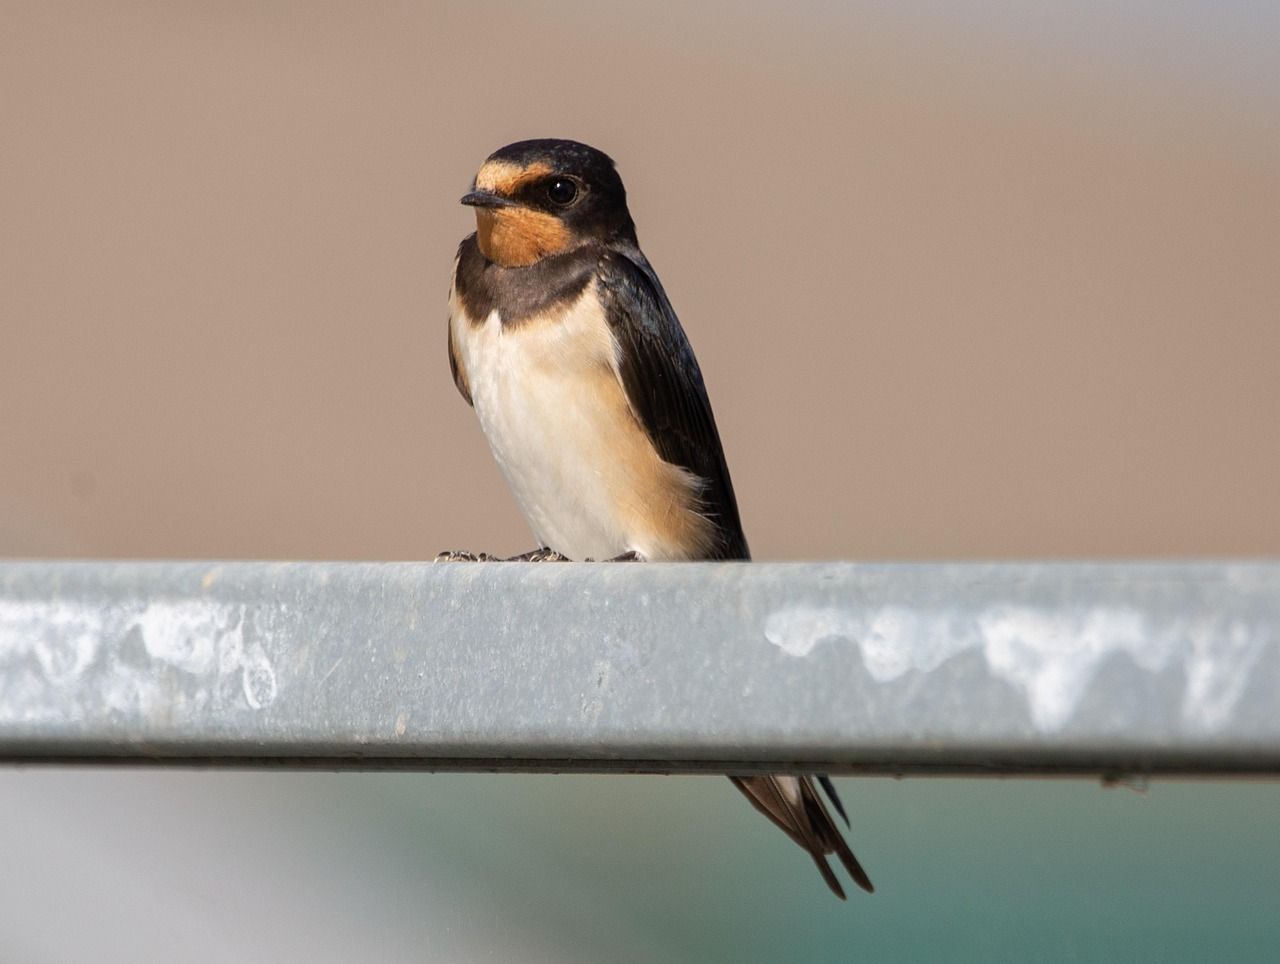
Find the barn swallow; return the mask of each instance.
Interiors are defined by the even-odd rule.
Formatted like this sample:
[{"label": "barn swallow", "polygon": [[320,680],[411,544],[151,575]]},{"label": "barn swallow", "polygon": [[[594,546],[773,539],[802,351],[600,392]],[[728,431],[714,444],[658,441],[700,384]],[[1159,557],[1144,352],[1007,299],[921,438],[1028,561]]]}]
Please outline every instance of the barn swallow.
[{"label": "barn swallow", "polygon": [[[610,157],[574,140],[540,139],[509,144],[487,158],[460,203],[474,207],[477,227],[459,246],[450,290],[448,352],[456,388],[474,409],[493,453],[540,545],[516,560],[748,560],[749,554],[725,457],[698,363],[661,283],[639,246],[623,183]],[[835,854],[858,885],[870,892],[873,886],[840,833],[810,776],[752,775],[730,778],[754,806],[810,854],[833,893],[846,896],[826,857]],[[816,778],[841,818],[845,813],[828,778]],[[491,558],[445,552],[443,559]]]}]

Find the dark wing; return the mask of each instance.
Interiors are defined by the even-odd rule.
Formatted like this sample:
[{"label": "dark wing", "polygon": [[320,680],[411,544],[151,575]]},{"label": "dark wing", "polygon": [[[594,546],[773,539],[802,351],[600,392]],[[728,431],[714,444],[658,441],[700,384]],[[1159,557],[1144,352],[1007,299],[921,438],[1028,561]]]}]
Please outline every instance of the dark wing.
[{"label": "dark wing", "polygon": [[465,239],[459,249],[459,253],[455,258],[448,299],[450,308],[447,326],[448,344],[448,356],[451,373],[456,386],[468,405],[473,405],[469,387],[468,374],[459,361],[454,336],[455,324],[465,324],[467,320],[455,318],[455,315],[463,310],[458,294],[458,271],[467,242],[472,239],[473,235]]},{"label": "dark wing", "polygon": [[448,355],[451,372],[456,386],[464,399],[470,405],[474,405],[470,394],[467,374],[460,365],[455,348],[453,333],[453,324],[451,319],[448,334]]},{"label": "dark wing", "polygon": [[599,260],[598,291],[603,310],[620,350],[619,364],[621,377],[630,405],[662,459],[682,467],[702,479],[701,510],[717,527],[716,546],[706,556],[711,559],[748,559],[749,555],[725,458],[699,366],[683,330],[653,270],[637,248],[624,251],[610,250]]}]

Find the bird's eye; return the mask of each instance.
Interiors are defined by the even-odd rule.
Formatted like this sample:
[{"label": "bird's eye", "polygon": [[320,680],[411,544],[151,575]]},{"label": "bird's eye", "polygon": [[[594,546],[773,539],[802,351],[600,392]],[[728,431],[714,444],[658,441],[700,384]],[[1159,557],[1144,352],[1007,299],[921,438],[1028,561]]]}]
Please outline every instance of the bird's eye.
[{"label": "bird's eye", "polygon": [[573,202],[578,194],[578,188],[574,181],[564,178],[556,178],[550,182],[547,188],[547,195],[552,202],[558,205],[564,206]]}]

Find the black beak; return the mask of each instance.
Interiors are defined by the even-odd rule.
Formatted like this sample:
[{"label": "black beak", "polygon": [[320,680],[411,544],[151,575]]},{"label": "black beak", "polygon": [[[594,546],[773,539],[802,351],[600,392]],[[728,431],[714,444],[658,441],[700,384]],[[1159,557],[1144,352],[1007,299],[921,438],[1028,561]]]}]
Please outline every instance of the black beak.
[{"label": "black beak", "polygon": [[471,206],[493,208],[514,206],[516,202],[488,190],[475,190],[461,197],[460,203]]}]

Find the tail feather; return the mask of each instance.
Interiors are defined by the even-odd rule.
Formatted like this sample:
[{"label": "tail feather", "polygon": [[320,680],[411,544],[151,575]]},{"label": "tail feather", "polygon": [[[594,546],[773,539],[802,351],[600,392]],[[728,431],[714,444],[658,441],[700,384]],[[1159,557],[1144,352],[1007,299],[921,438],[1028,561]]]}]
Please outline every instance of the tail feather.
[{"label": "tail feather", "polygon": [[811,852],[810,855],[830,890],[842,901],[847,900],[846,894],[836,875],[832,869],[826,857]]},{"label": "tail feather", "polygon": [[[838,897],[845,900],[845,893],[828,862],[827,855],[834,853],[858,886],[870,893],[875,891],[872,883],[849,847],[822,801],[811,778],[807,776],[767,775],[746,777],[729,777],[735,786],[745,795],[755,808],[767,817],[796,843],[810,854],[828,886]],[[838,812],[844,817],[843,810],[828,779],[820,777]]]},{"label": "tail feather", "polygon": [[855,883],[868,893],[874,893],[874,886],[826,810],[816,793],[812,793],[811,804],[821,813],[812,813],[814,826],[821,826],[825,841],[836,854]]},{"label": "tail feather", "polygon": [[818,782],[832,804],[844,822],[847,828],[851,826],[846,812],[841,801],[829,776],[822,774],[817,777]]}]

